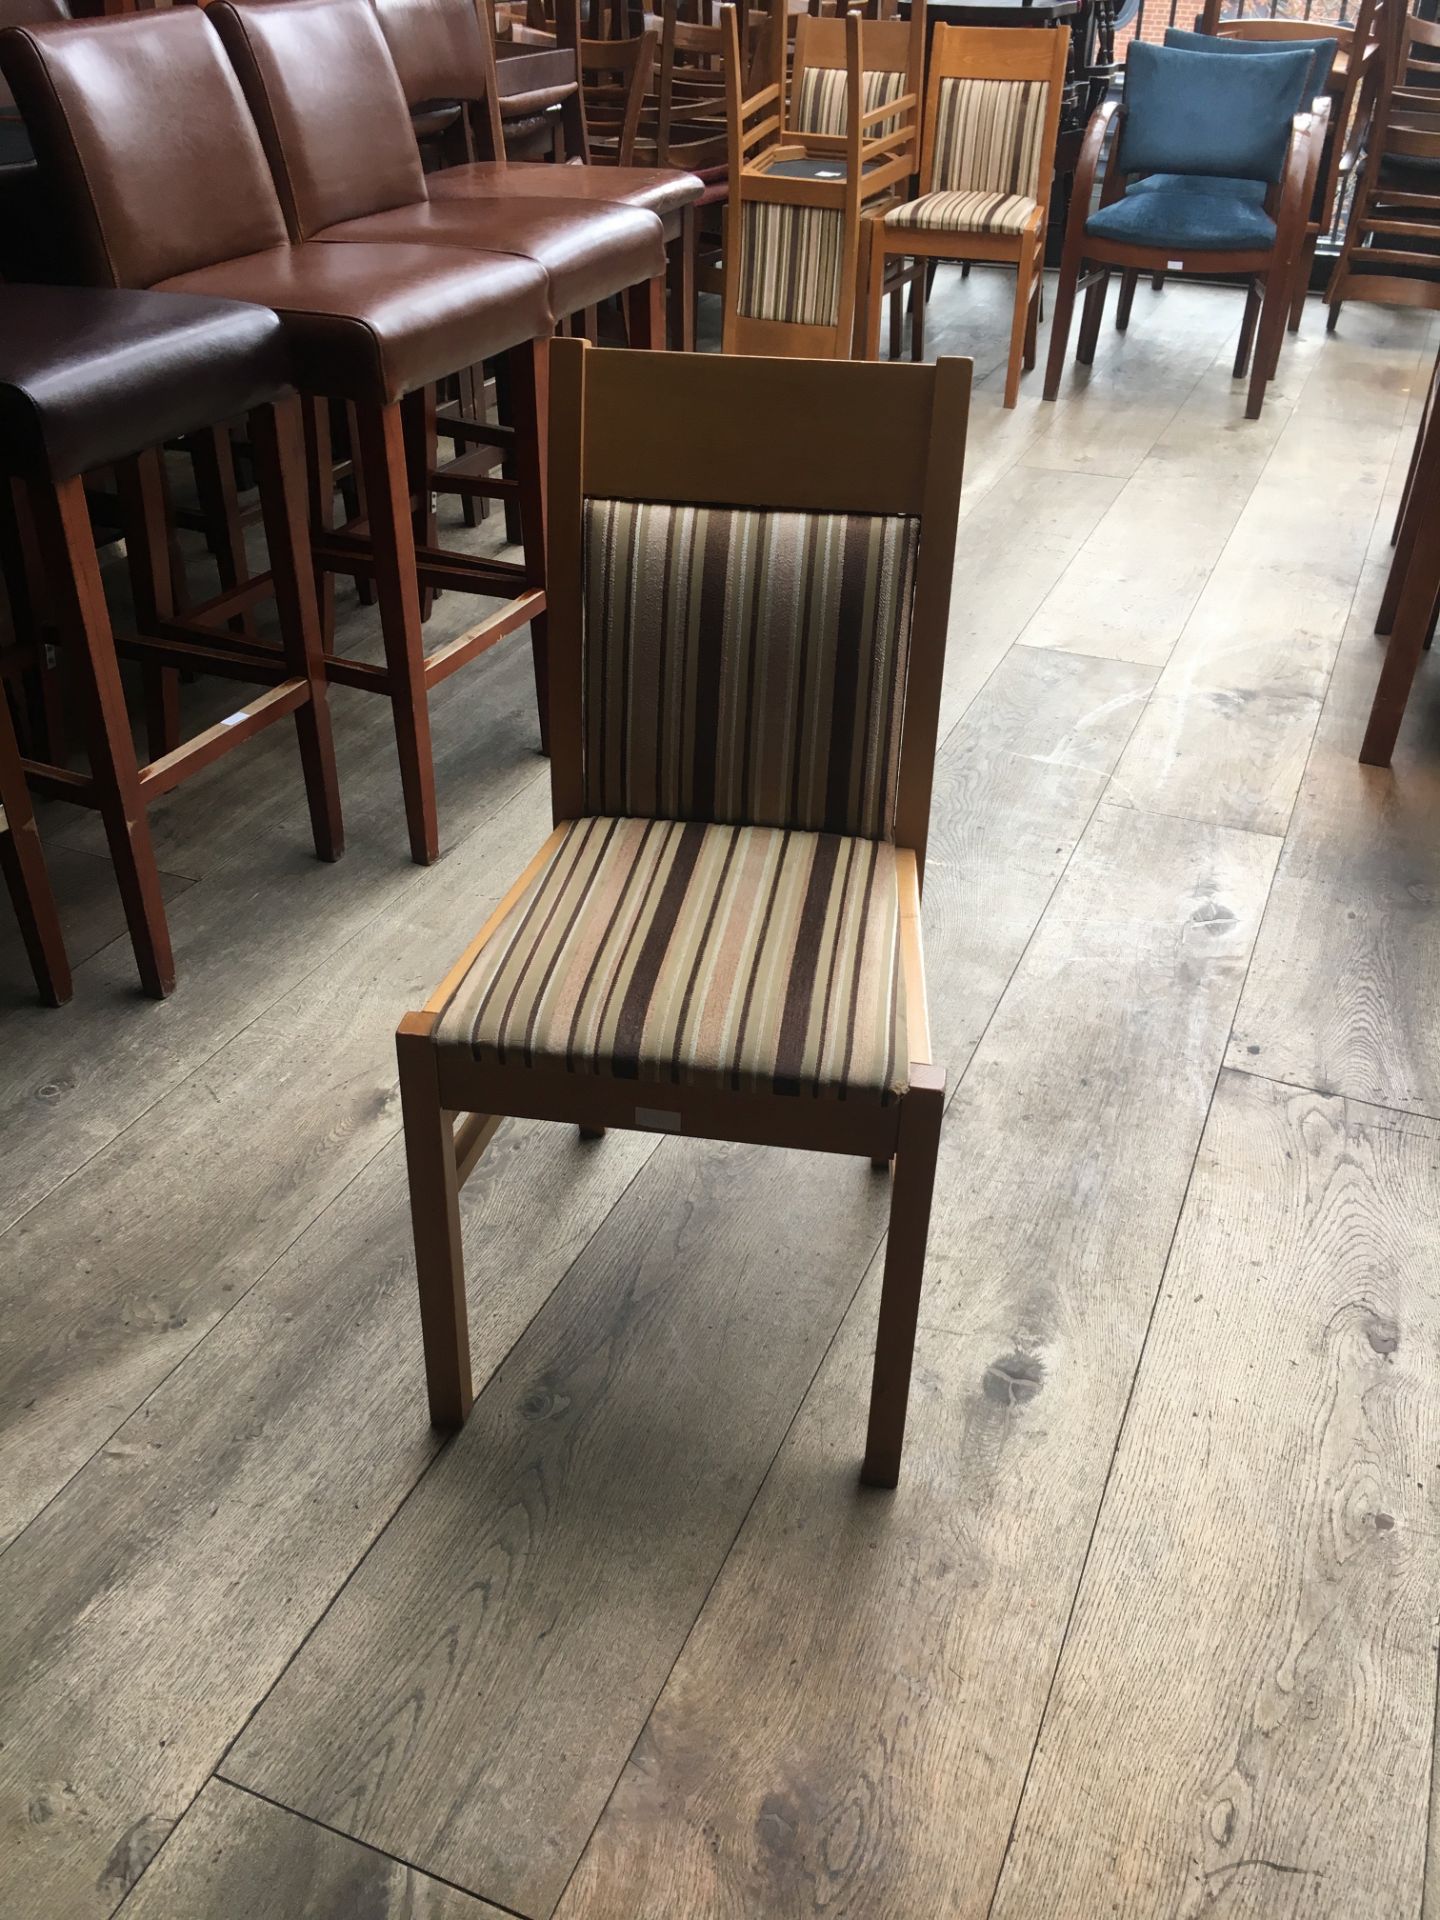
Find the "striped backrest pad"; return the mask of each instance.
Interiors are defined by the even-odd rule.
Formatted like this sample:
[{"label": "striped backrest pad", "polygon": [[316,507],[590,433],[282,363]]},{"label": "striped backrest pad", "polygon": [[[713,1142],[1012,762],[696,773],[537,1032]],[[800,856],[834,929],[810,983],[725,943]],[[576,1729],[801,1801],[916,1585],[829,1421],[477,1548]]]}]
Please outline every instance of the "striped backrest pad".
[{"label": "striped backrest pad", "polygon": [[804,513],[593,499],[585,503],[583,712],[585,805],[587,813],[783,827],[889,840],[893,831],[919,526],[912,517]]},{"label": "striped backrest pad", "polygon": [[[845,135],[848,95],[848,76],[845,68],[806,67],[802,70],[794,108],[793,129],[801,132],[840,136]],[[905,88],[906,73],[871,70],[863,74],[864,111],[868,112],[900,97]],[[889,129],[890,121],[876,122],[865,133],[872,138]]]},{"label": "striped backrest pad", "polygon": [[935,135],[933,191],[983,191],[1038,198],[1042,144],[1048,89],[1046,81],[1010,81],[950,77],[940,81]]},{"label": "striped backrest pad", "polygon": [[819,208],[780,203],[746,202],[743,207],[743,226],[738,267],[737,312],[748,319],[816,326],[838,325],[844,266],[844,214],[839,208]]}]

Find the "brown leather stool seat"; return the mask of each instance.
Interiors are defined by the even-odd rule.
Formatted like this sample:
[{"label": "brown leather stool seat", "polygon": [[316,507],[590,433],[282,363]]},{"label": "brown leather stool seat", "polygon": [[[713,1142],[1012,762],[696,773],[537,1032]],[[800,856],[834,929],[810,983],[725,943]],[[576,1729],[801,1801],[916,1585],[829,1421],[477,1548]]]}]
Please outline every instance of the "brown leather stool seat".
[{"label": "brown leather stool seat", "polygon": [[590,205],[616,205],[648,211],[664,219],[702,200],[705,182],[697,175],[677,169],[543,164],[527,162],[479,161],[443,169],[426,176],[431,202],[496,197],[560,199]]},{"label": "brown leather stool seat", "polygon": [[12,475],[66,478],[118,461],[146,447],[251,410],[287,391],[291,375],[284,328],[275,314],[255,305],[153,292],[3,285],[0,289],[0,470]]},{"label": "brown leather stool seat", "polygon": [[575,206],[561,199],[511,198],[500,189],[441,202],[424,202],[367,215],[318,231],[316,243],[412,243],[461,248],[477,246],[537,263],[549,277],[551,313],[560,318],[665,272],[664,235],[655,214],[605,203]]},{"label": "brown leather stool seat", "polygon": [[163,291],[262,301],[281,316],[293,355],[297,382],[307,391],[388,405],[456,368],[551,331],[547,275],[536,263],[505,252],[485,253],[426,245],[340,246],[312,242],[279,247],[193,269],[155,284]]}]

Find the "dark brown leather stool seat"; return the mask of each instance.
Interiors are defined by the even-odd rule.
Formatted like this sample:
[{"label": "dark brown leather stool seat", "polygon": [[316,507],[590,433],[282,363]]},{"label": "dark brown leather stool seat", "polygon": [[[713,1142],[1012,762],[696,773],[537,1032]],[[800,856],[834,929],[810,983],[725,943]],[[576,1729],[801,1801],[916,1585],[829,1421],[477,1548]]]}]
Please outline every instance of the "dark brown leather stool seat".
[{"label": "dark brown leather stool seat", "polygon": [[162,291],[262,301],[281,316],[294,358],[297,382],[307,391],[388,405],[456,368],[551,331],[547,277],[539,265],[506,252],[488,253],[426,245],[332,245],[314,242],[282,247],[197,268],[157,283]]},{"label": "dark brown leather stool seat", "polygon": [[255,305],[162,293],[24,286],[0,286],[0,470],[13,475],[47,474],[56,479],[81,474],[130,456],[135,450],[249,411],[285,392],[291,368],[282,324],[275,314]]},{"label": "dark brown leather stool seat", "polygon": [[543,268],[549,280],[551,311],[557,318],[599,302],[632,285],[664,273],[665,262],[663,229],[655,214],[604,203],[572,205],[558,199],[510,198],[500,189],[441,202],[420,203],[371,214],[320,230],[315,242],[417,243],[431,246],[476,247],[533,261]]},{"label": "dark brown leather stool seat", "polygon": [[677,169],[570,165],[516,162],[479,161],[443,169],[426,176],[431,202],[495,197],[557,198],[593,206],[606,204],[646,210],[664,218],[700,201],[705,184],[697,175]]}]

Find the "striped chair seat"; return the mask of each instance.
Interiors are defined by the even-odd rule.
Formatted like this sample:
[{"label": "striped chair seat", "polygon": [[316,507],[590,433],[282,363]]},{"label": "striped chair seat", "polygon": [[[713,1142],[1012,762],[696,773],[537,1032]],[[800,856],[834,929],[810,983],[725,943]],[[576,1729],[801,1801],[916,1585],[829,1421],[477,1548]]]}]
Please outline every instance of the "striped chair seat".
[{"label": "striped chair seat", "polygon": [[888,1101],[906,1087],[908,1058],[903,980],[898,957],[898,893],[895,850],[888,842],[773,828],[592,816],[570,823],[547,865],[497,926],[446,1005],[437,1030],[438,1043],[488,1064],[613,1077],[652,1085]]},{"label": "striped chair seat", "polygon": [[1028,196],[994,191],[937,191],[898,206],[885,215],[886,227],[978,234],[1020,234],[1038,210],[1038,201]]}]

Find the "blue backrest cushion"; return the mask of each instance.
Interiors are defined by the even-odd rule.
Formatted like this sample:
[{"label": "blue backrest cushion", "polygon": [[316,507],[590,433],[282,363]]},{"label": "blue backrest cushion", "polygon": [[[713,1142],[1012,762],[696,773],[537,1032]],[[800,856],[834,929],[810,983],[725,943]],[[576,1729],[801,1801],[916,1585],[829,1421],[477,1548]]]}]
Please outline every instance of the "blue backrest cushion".
[{"label": "blue backrest cushion", "polygon": [[1239,60],[1208,51],[1194,52],[1132,41],[1127,55],[1120,167],[1126,174],[1158,172],[1276,182],[1283,169],[1294,115],[1304,103],[1312,56],[1307,51],[1279,52],[1262,59]]},{"label": "blue backrest cushion", "polygon": [[1328,84],[1338,45],[1336,38],[1249,39],[1235,36],[1216,36],[1170,27],[1165,30],[1164,45],[1190,51],[1233,53],[1270,56],[1301,50],[1310,52],[1311,65],[1303,92],[1302,106],[1324,92]]}]

